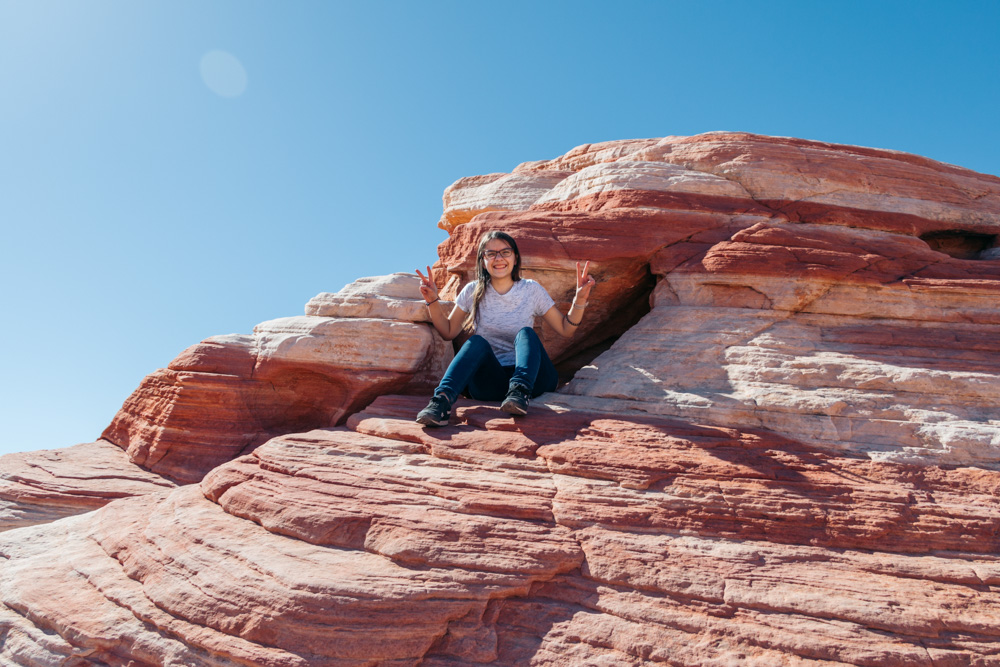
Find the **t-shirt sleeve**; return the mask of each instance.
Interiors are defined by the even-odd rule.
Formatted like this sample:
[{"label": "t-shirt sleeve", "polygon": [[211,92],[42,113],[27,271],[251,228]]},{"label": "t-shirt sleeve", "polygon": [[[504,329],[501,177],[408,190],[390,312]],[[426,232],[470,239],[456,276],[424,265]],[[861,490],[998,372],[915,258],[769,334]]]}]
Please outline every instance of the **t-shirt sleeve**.
[{"label": "t-shirt sleeve", "polygon": [[555,305],[553,300],[543,286],[537,282],[533,282],[535,307],[534,312],[534,316],[542,316]]},{"label": "t-shirt sleeve", "polygon": [[467,313],[471,312],[472,300],[476,282],[470,282],[462,289],[456,298],[455,303],[463,312]]}]

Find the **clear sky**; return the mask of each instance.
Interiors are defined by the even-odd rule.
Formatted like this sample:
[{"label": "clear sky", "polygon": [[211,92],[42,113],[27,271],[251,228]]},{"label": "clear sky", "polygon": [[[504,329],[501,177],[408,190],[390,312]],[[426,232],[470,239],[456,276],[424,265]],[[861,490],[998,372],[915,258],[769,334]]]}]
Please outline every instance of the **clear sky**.
[{"label": "clear sky", "polygon": [[257,322],[301,313],[308,298],[360,278],[431,264],[444,233],[436,228],[444,188],[464,175],[509,171],[520,162],[555,157],[582,143],[736,130],[904,150],[997,175],[1000,167],[1000,2],[840,2],[440,1],[0,0],[0,222],[3,226],[0,300],[0,452],[59,447],[94,440],[145,374],[165,365],[187,346],[214,334],[249,333]]}]

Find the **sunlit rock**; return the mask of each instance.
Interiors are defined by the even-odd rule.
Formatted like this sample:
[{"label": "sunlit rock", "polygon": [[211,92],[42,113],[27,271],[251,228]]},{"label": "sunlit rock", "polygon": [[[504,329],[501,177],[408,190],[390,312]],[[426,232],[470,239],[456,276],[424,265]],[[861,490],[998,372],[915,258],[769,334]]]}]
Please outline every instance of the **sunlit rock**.
[{"label": "sunlit rock", "polygon": [[192,347],[144,381],[106,432],[109,441],[0,461],[7,524],[36,523],[111,502],[95,512],[0,534],[0,660],[13,664],[350,666],[589,665],[1000,665],[1000,309],[1000,179],[898,152],[735,133],[583,145],[554,160],[523,163],[510,173],[462,179],[446,191],[437,279],[449,299],[473,276],[475,247],[484,230],[503,229],[518,238],[526,275],[542,282],[563,309],[572,297],[577,262],[589,261],[598,282],[577,337],[562,340],[538,324],[548,350],[572,381],[532,402],[527,417],[514,419],[494,405],[461,399],[445,428],[426,429],[413,421],[452,352],[431,330],[412,274],[366,279],[311,301],[304,316],[265,321],[252,334],[214,337]]}]

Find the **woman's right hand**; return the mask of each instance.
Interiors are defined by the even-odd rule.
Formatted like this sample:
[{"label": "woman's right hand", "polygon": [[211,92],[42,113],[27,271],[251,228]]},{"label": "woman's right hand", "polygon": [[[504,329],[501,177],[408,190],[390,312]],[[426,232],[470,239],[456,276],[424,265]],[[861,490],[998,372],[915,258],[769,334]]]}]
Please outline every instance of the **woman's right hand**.
[{"label": "woman's right hand", "polygon": [[438,290],[434,281],[434,278],[431,266],[426,266],[427,275],[425,277],[419,270],[415,270],[421,281],[419,288],[421,295],[428,304],[433,302],[438,299]]}]

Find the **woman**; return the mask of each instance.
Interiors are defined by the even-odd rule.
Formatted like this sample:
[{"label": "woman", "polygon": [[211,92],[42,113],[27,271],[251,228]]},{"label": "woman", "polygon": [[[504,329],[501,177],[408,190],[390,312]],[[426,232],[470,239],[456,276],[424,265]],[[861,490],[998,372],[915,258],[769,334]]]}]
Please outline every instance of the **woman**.
[{"label": "woman", "polygon": [[430,266],[426,276],[416,270],[421,280],[420,292],[426,302],[434,327],[445,340],[451,340],[464,330],[472,334],[453,359],[427,407],[418,414],[416,421],[427,426],[443,426],[449,423],[451,406],[466,388],[474,399],[489,401],[503,400],[501,409],[513,415],[527,414],[528,399],[556,388],[558,377],[554,367],[532,327],[536,316],[541,316],[558,333],[566,337],[572,336],[581,322],[590,292],[596,283],[593,277],[588,275],[589,261],[581,269],[578,261],[576,295],[567,315],[562,315],[544,288],[537,282],[520,277],[521,259],[515,240],[505,232],[493,231],[482,236],[477,253],[477,280],[465,286],[458,296],[449,316],[444,313]]}]

